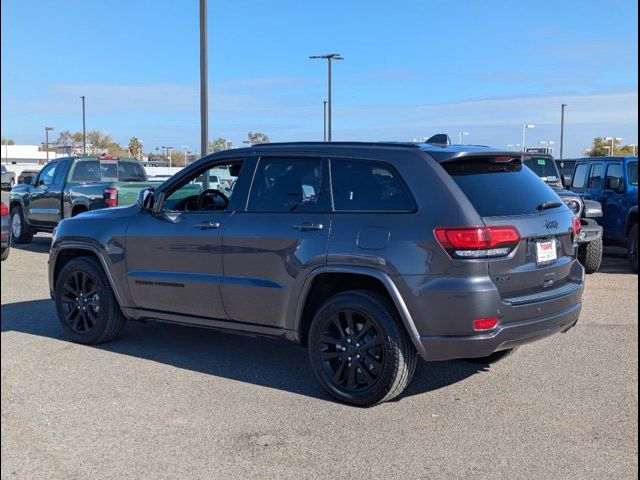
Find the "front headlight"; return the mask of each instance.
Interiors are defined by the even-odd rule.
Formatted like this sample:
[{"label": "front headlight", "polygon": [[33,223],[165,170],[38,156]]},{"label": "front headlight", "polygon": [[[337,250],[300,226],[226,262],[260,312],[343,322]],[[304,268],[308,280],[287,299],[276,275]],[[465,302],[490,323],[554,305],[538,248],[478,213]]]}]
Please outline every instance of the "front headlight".
[{"label": "front headlight", "polygon": [[578,197],[562,197],[568,207],[577,217],[581,217],[583,208],[582,200]]}]

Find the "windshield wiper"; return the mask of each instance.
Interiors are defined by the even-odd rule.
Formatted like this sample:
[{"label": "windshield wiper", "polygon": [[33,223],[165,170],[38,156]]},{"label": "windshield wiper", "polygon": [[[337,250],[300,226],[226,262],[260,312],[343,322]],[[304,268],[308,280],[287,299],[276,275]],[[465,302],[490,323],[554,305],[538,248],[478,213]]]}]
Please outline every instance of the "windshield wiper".
[{"label": "windshield wiper", "polygon": [[562,202],[552,201],[546,201],[542,203],[537,207],[537,211],[541,211],[560,207],[562,206]]}]

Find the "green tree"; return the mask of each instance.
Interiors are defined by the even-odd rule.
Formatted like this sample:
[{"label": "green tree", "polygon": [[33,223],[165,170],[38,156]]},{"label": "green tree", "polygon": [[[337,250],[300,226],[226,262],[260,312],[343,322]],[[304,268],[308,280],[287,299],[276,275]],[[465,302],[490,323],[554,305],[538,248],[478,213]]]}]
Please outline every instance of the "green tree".
[{"label": "green tree", "polygon": [[260,132],[248,132],[247,139],[244,143],[248,143],[251,145],[255,145],[260,144],[269,143],[270,141],[269,137],[265,134]]},{"label": "green tree", "polygon": [[7,138],[2,138],[1,140],[1,144],[4,145],[15,145],[15,141],[13,139]]},{"label": "green tree", "polygon": [[140,158],[140,156],[142,152],[142,145],[140,141],[136,137],[132,137],[129,142],[128,145],[129,154],[135,158]]},{"label": "green tree", "polygon": [[[608,140],[602,137],[595,137],[591,146],[587,151],[588,156],[592,157],[607,156],[611,155],[614,156],[629,156],[634,154],[634,147],[631,145],[622,145],[618,139]],[[611,152],[612,145],[613,143],[613,152]]]},{"label": "green tree", "polygon": [[213,153],[230,149],[233,147],[232,142],[226,139],[222,138],[218,138],[210,142],[208,146],[208,153]]}]

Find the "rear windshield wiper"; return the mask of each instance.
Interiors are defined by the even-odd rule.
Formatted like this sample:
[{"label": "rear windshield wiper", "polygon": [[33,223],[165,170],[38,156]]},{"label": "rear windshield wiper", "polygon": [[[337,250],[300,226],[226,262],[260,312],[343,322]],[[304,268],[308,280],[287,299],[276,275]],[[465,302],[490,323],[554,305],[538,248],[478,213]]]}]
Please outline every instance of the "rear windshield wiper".
[{"label": "rear windshield wiper", "polygon": [[546,201],[542,203],[537,207],[537,211],[541,211],[560,207],[562,206],[562,202],[552,201]]}]

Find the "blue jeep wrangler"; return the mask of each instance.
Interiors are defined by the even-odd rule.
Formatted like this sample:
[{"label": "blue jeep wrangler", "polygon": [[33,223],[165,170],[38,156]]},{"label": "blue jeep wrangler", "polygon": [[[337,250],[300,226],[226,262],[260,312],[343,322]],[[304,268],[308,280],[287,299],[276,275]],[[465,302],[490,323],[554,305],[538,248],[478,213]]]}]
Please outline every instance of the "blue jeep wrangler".
[{"label": "blue jeep wrangler", "polygon": [[571,190],[579,194],[584,198],[601,202],[604,216],[598,219],[603,228],[603,237],[606,245],[627,247],[630,262],[634,272],[638,273],[638,157],[592,157],[577,160],[572,180]]}]

